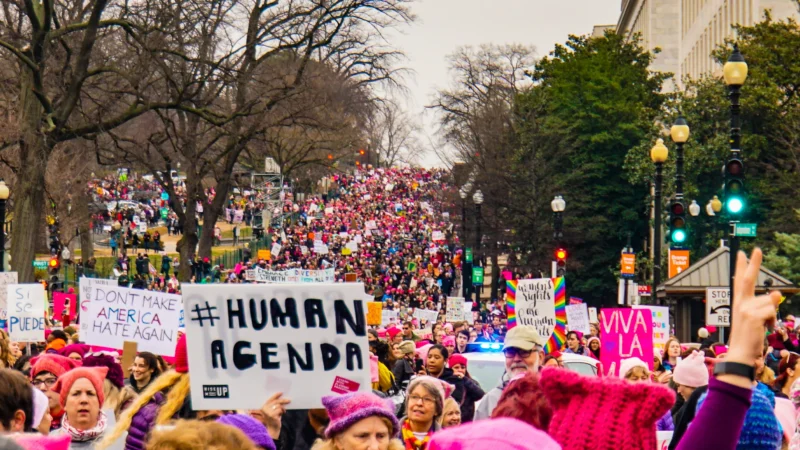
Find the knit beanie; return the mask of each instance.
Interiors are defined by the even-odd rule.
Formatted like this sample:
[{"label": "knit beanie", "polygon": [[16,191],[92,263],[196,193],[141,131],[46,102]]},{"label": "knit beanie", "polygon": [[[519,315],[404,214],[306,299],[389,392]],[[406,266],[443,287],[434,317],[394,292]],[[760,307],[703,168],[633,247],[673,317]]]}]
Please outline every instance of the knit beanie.
[{"label": "knit beanie", "polygon": [[412,341],[404,341],[399,344],[399,349],[404,355],[408,354],[412,354],[415,353],[416,349],[415,343]]},{"label": "knit beanie", "polygon": [[372,393],[356,392],[338,396],[326,396],[321,399],[331,421],[325,430],[325,436],[329,439],[347,429],[361,420],[374,416],[378,416],[388,419],[393,427],[390,431],[391,436],[395,436],[399,430],[399,422],[394,412],[395,407],[392,401],[388,399],[382,399]]},{"label": "knit beanie", "polygon": [[36,357],[31,360],[31,367],[30,376],[32,380],[36,375],[42,372],[50,372],[58,378],[68,371],[81,366],[81,362],[67,358],[67,357],[55,354],[43,354]]},{"label": "knit beanie", "polygon": [[467,358],[460,354],[453,354],[448,360],[448,364],[451,369],[454,365],[463,365],[466,369],[467,365]]},{"label": "knit beanie", "polygon": [[215,421],[219,423],[232,426],[240,430],[254,443],[259,447],[263,449],[276,450],[276,446],[272,438],[263,424],[250,416],[241,414],[231,414],[222,416]]},{"label": "knit beanie", "polygon": [[442,340],[442,345],[446,347],[451,346],[455,346],[455,337],[453,336],[445,336]]},{"label": "knit beanie", "polygon": [[672,378],[675,383],[686,386],[695,388],[707,385],[709,378],[708,370],[705,365],[704,354],[694,350],[690,355],[678,362],[674,369]]},{"label": "knit beanie", "polygon": [[65,373],[59,377],[53,390],[60,394],[60,405],[64,408],[67,397],[72,386],[78,379],[84,378],[88,379],[96,390],[100,408],[102,408],[105,399],[104,394],[103,385],[108,369],[104,367],[100,367],[86,368],[80,367]]},{"label": "knit beanie", "polygon": [[32,428],[37,428],[41,422],[44,417],[45,413],[49,411],[49,400],[45,394],[40,390],[32,387],[33,399],[33,415]]},{"label": "knit beanie", "polygon": [[121,365],[110,355],[102,353],[91,353],[83,358],[83,367],[106,367],[108,370],[106,377],[113,385],[120,389],[124,388],[124,373]]},{"label": "knit beanie", "polygon": [[83,358],[90,351],[90,347],[85,344],[72,344],[64,347],[58,351],[58,354],[63,355],[61,356],[69,357],[70,354],[75,353],[79,354]]},{"label": "knit beanie", "polygon": [[656,447],[656,422],[674,405],[675,393],[667,387],[653,383],[629,383],[616,377],[587,377],[568,370],[557,368],[545,368],[541,374],[540,385],[553,410],[553,415],[548,432],[566,450],[613,448],[623,450],[652,449]]},{"label": "knit beanie", "polygon": [[386,330],[390,340],[393,340],[397,334],[401,333],[402,330],[396,327],[391,327]]},{"label": "knit beanie", "polygon": [[18,434],[13,436],[13,439],[19,447],[0,447],[5,450],[20,447],[26,450],[69,450],[71,443],[71,437],[67,432],[57,437],[51,436],[44,436],[38,433],[26,433],[24,434]]},{"label": "knit beanie", "polygon": [[[781,426],[774,411],[774,396],[772,402],[761,388],[755,387],[752,394],[750,407],[746,414],[744,423],[740,433],[737,445],[737,450],[773,450],[781,448],[783,435]],[[706,392],[697,403],[697,412],[701,408],[707,396]]]},{"label": "knit beanie", "polygon": [[619,377],[624,379],[629,371],[636,367],[641,367],[645,369],[645,371],[649,371],[648,365],[640,359],[636,357],[624,359],[620,362]]},{"label": "knit beanie", "polygon": [[188,373],[189,368],[188,366],[187,345],[186,340],[186,336],[187,335],[183,334],[179,336],[175,352],[175,371],[179,373]]},{"label": "knit beanie", "polygon": [[545,450],[561,450],[560,445],[544,432],[537,429],[521,421],[509,418],[499,418],[490,420],[476,421],[457,427],[445,429],[434,434],[428,446],[428,450],[482,450],[488,448],[495,450],[526,450],[530,449]]}]

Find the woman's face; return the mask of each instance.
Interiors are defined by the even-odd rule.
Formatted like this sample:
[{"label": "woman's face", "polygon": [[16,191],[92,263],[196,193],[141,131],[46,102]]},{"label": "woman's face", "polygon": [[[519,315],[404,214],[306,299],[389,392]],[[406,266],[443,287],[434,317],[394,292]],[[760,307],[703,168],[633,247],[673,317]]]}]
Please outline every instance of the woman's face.
[{"label": "woman's face", "polygon": [[681,350],[679,342],[675,340],[671,340],[669,345],[668,352],[668,356],[676,358],[680,356]]},{"label": "woman's face", "polygon": [[392,346],[392,350],[394,358],[398,360],[403,358],[403,355],[399,348],[399,344],[393,342]]},{"label": "woman's face", "polygon": [[467,375],[466,374],[466,368],[464,365],[460,364],[456,364],[451,367],[451,368],[455,374],[459,374],[463,376]]},{"label": "woman's face", "polygon": [[348,428],[334,438],[335,448],[339,450],[388,450],[391,438],[389,428],[384,420],[376,416],[372,416],[361,420]]},{"label": "woman's face", "polygon": [[436,398],[424,387],[419,385],[409,394],[407,401],[407,415],[410,420],[420,423],[429,423],[433,421],[436,414]]},{"label": "woman's face", "polygon": [[443,418],[442,423],[443,428],[453,427],[461,424],[461,414],[459,408],[452,408],[445,413]]},{"label": "woman's face", "polygon": [[436,332],[435,337],[435,342],[439,344],[441,344],[445,335],[444,331],[440,330]]},{"label": "woman's face", "polygon": [[636,383],[639,382],[645,382],[649,381],[649,375],[645,369],[644,371],[641,367],[637,367],[630,370],[626,375],[625,380]]},{"label": "woman's face", "polygon": [[600,346],[600,345],[599,341],[593,339],[589,345],[589,346],[592,351],[596,351],[599,350]]},{"label": "woman's face", "polygon": [[594,337],[599,337],[599,335],[600,335],[598,326],[594,324],[590,324],[590,335]]},{"label": "woman's face", "polygon": [[72,425],[79,430],[85,430],[93,428],[96,425],[100,409],[99,399],[95,388],[89,380],[85,378],[80,378],[73,383],[67,397],[64,408],[70,423]]},{"label": "woman's face", "polygon": [[434,374],[438,375],[443,371],[445,362],[444,358],[441,352],[438,348],[434,348],[429,351],[427,359],[427,363],[426,367],[429,374]]},{"label": "woman's face", "polygon": [[73,352],[68,355],[68,358],[74,360],[78,361],[82,361],[82,358],[80,354],[75,352]]},{"label": "woman's face", "polygon": [[451,355],[455,353],[455,345],[449,344],[444,347],[449,351],[447,352]]},{"label": "woman's face", "polygon": [[9,347],[11,355],[17,358],[18,358],[23,355],[20,349],[19,343],[15,341],[11,341],[9,344]]},{"label": "woman's face", "polygon": [[677,390],[678,394],[682,396],[686,402],[689,398],[694,391],[696,389],[694,388],[683,385],[678,385]]}]

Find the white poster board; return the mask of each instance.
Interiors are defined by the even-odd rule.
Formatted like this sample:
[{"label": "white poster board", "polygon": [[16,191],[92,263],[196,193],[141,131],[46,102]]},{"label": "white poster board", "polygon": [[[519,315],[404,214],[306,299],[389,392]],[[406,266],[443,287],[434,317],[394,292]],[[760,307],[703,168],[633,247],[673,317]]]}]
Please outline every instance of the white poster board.
[{"label": "white poster board", "polygon": [[38,283],[29,284],[7,284],[6,289],[7,300],[9,308],[8,331],[11,340],[21,342],[40,342],[45,340],[45,322],[44,318],[46,301],[44,286]]},{"label": "white poster board", "polygon": [[597,308],[593,307],[589,307],[588,310],[590,323],[595,323],[595,324],[599,323],[598,318],[597,312]]},{"label": "white poster board", "polygon": [[730,306],[730,289],[727,287],[706,288],[706,325],[721,326],[730,326],[731,307]]},{"label": "white poster board", "polygon": [[566,305],[567,324],[568,324],[570,331],[577,331],[586,334],[590,334],[589,317],[587,306],[584,302],[580,304],[574,304]]},{"label": "white poster board", "polygon": [[[182,305],[181,296],[154,291],[148,291],[95,283],[86,278],[81,278],[81,298],[82,314],[81,339],[88,344],[121,349],[125,341],[137,342],[138,351],[147,351],[159,355],[172,357],[177,343]],[[86,301],[86,313],[82,311]]]},{"label": "white poster board", "polygon": [[474,315],[472,311],[473,303],[474,302],[464,302],[463,308],[464,320],[468,322],[467,323],[471,325],[474,324]]},{"label": "white poster board", "polygon": [[517,319],[517,325],[522,325],[533,326],[537,331],[540,336],[551,336],[555,327],[555,305],[554,300],[555,296],[554,283],[552,278],[543,278],[541,279],[523,279],[518,281],[516,293],[516,303],[515,308]]},{"label": "white poster board", "polygon": [[14,284],[18,283],[18,272],[0,272],[0,328],[4,328],[8,317],[7,294],[8,292],[6,286],[10,284]]},{"label": "white poster board", "polygon": [[431,239],[434,241],[442,241],[446,238],[444,238],[444,233],[441,231],[436,230],[438,231],[433,231],[432,234]]},{"label": "white poster board", "polygon": [[381,326],[386,327],[390,325],[398,322],[398,311],[383,309],[382,314]]},{"label": "white poster board", "polygon": [[280,255],[281,249],[281,244],[280,244],[276,242],[272,246],[270,252],[272,258],[276,258]]},{"label": "white poster board", "polygon": [[652,312],[653,326],[653,347],[655,356],[661,356],[664,352],[668,340],[670,336],[669,311],[669,307],[645,305],[637,305],[632,308],[641,309],[648,309]]},{"label": "white poster board", "polygon": [[187,314],[186,326],[193,409],[199,410],[221,409],[225,410],[260,409],[265,399],[278,391],[291,399],[290,409],[320,408],[322,396],[358,391],[370,392],[371,384],[366,319],[366,302],[371,300],[361,283],[291,285],[183,285],[184,306]]},{"label": "white poster board", "polygon": [[414,311],[413,316],[415,318],[426,321],[430,323],[436,321],[438,317],[438,311],[429,310],[420,308],[416,308]]},{"label": "white poster board", "polygon": [[464,320],[464,307],[465,299],[460,297],[448,297],[446,305],[446,322],[451,323]]}]

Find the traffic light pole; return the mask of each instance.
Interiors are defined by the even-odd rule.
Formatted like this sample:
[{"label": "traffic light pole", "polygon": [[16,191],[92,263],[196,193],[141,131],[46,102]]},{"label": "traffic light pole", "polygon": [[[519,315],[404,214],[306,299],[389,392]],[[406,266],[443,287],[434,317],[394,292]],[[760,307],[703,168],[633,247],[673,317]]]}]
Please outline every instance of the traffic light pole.
[{"label": "traffic light pole", "polygon": [[[741,109],[740,105],[741,85],[729,85],[729,96],[731,103],[730,109],[731,113],[730,144],[731,158],[735,158],[740,157],[741,151],[741,128],[740,115]],[[736,269],[736,262],[739,249],[739,240],[735,232],[736,221],[731,218],[730,225],[729,266],[729,294],[731,309],[733,311],[734,291],[734,281]],[[726,198],[726,202],[730,201],[730,198]],[[740,175],[744,178],[743,171]]]},{"label": "traffic light pole", "polygon": [[[654,188],[654,224],[653,255],[654,259],[653,264],[653,278],[652,293],[653,299],[657,299],[657,287],[660,283],[661,271],[661,249],[662,245],[661,228],[662,183],[663,181],[663,163],[655,163],[656,169]],[[660,304],[661,302],[656,303]]]}]

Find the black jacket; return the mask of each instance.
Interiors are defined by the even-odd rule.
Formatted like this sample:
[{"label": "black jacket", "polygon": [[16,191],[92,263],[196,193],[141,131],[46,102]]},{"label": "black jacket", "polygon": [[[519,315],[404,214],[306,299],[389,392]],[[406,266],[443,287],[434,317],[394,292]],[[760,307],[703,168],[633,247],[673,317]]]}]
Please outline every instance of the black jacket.
[{"label": "black jacket", "polygon": [[460,405],[462,423],[473,421],[475,410],[475,403],[483,397],[485,393],[475,381],[468,378],[461,378],[455,375],[454,371],[449,368],[445,368],[439,379],[440,379],[456,387],[452,394],[453,399]]}]

